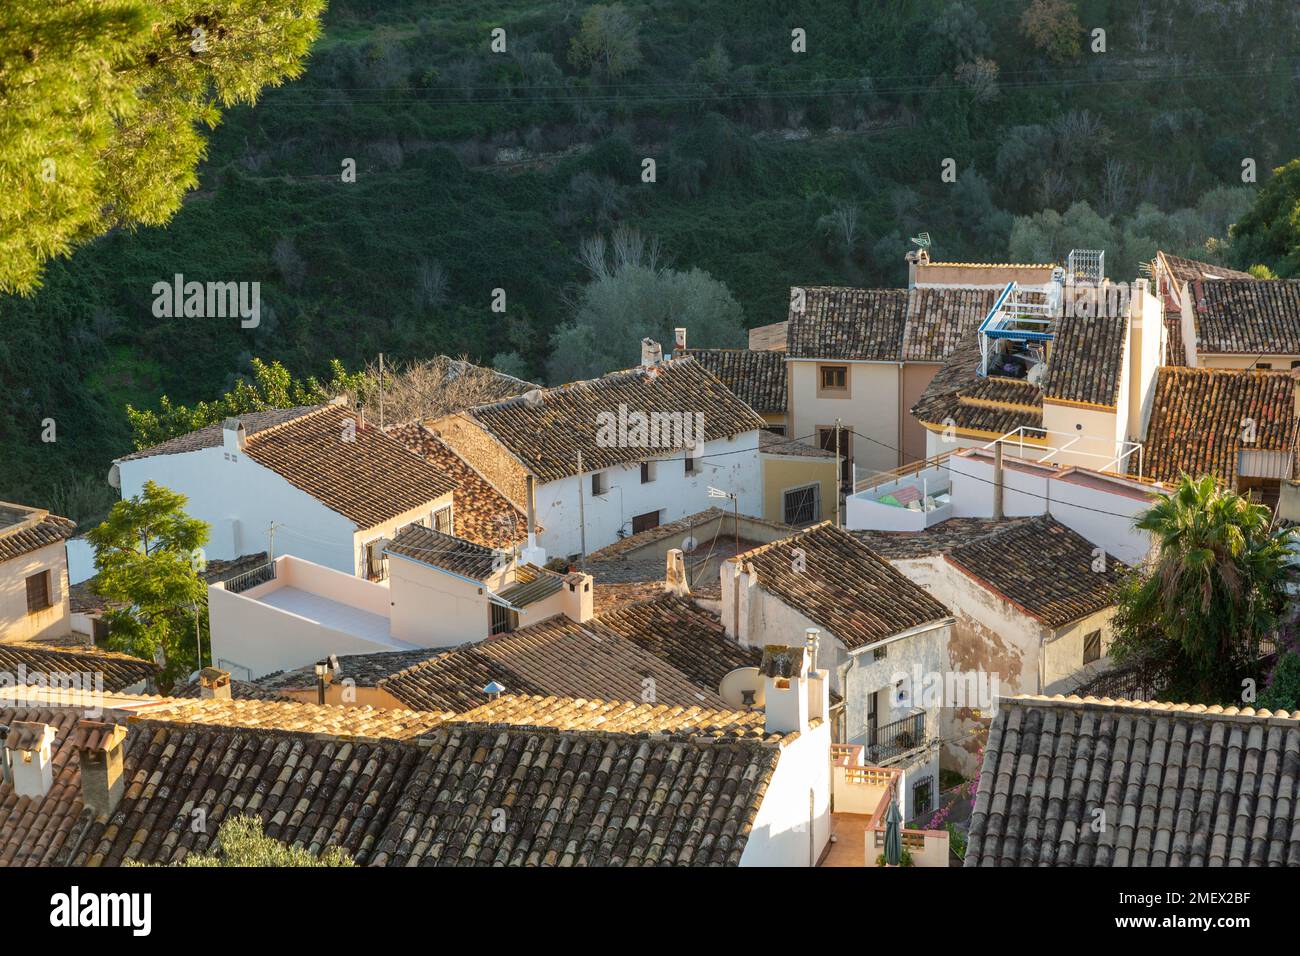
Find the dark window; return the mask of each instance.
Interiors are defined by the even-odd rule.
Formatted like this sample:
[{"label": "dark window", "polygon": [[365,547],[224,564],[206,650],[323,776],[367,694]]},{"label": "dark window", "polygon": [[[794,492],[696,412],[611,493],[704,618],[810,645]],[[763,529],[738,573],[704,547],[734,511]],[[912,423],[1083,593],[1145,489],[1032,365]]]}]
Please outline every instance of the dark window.
[{"label": "dark window", "polygon": [[593,473],[591,477],[591,492],[593,496],[599,496],[605,494],[605,486],[603,473]]},{"label": "dark window", "polygon": [[506,607],[493,603],[490,606],[490,633],[494,635],[513,632],[517,626],[517,613]]},{"label": "dark window", "polygon": [[444,507],[434,512],[433,519],[433,527],[436,531],[448,534],[453,534],[452,510],[451,507]]},{"label": "dark window", "polygon": [[1098,630],[1087,634],[1084,640],[1083,663],[1085,665],[1099,660],[1101,656],[1101,632]]},{"label": "dark window", "polygon": [[817,484],[786,491],[783,496],[783,521],[789,525],[802,525],[811,523],[819,519],[819,495],[820,489]]},{"label": "dark window", "polygon": [[782,436],[786,435],[786,428],[784,425],[774,424],[769,424],[765,428],[774,434]]},{"label": "dark window", "polygon": [[1300,360],[1293,360],[1290,365],[1291,369],[1300,368]]},{"label": "dark window", "polygon": [[888,645],[884,645],[873,649],[873,660],[877,661],[886,659],[888,656]]},{"label": "dark window", "polygon": [[1262,370],[1272,370],[1272,363],[1264,363],[1260,362],[1262,363],[1257,363],[1256,368]]},{"label": "dark window", "polygon": [[632,530],[634,534],[649,530],[658,527],[660,523],[659,518],[660,511],[653,511],[632,517]]},{"label": "dark window", "polygon": [[912,791],[913,797],[913,811],[912,816],[914,820],[930,813],[933,808],[933,777],[928,777],[923,780],[914,783]]},{"label": "dark window", "polygon": [[847,388],[847,368],[842,366],[826,366],[821,368],[821,385],[823,389],[840,390]]},{"label": "dark window", "polygon": [[652,482],[655,478],[655,470],[653,462],[642,462],[640,468],[640,479],[643,484]]},{"label": "dark window", "polygon": [[687,475],[695,474],[697,470],[697,459],[688,454],[687,454],[684,460],[684,470]]},{"label": "dark window", "polygon": [[380,538],[365,545],[365,578],[370,581],[381,581],[387,579],[387,564],[384,550],[389,542],[386,538]]},{"label": "dark window", "polygon": [[51,607],[50,592],[49,571],[45,570],[26,578],[26,592],[28,613],[35,613]]}]

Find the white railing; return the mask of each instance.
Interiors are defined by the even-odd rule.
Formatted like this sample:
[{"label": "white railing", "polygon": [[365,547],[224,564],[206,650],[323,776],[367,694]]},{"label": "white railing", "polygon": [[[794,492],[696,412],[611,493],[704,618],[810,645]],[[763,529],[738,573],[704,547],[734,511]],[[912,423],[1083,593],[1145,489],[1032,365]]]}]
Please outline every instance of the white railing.
[{"label": "white railing", "polygon": [[[1137,477],[1142,476],[1142,444],[1125,440],[1114,442],[1118,454],[1110,456],[1101,452],[1088,451],[1074,448],[1077,443],[1091,441],[1104,442],[1109,440],[1102,437],[1056,431],[1033,426],[1021,426],[981,446],[983,450],[992,450],[1000,443],[1017,444],[1018,458],[1025,459],[1025,441],[1027,437],[1031,440],[1030,450],[1045,450],[1046,454],[1036,459],[1036,463],[1045,463],[1063,453],[1101,460],[1103,464],[1096,466],[1097,471],[1123,472],[1122,465],[1136,453],[1138,464]],[[1047,436],[1060,436],[1070,439],[1059,446],[1047,443]]]}]

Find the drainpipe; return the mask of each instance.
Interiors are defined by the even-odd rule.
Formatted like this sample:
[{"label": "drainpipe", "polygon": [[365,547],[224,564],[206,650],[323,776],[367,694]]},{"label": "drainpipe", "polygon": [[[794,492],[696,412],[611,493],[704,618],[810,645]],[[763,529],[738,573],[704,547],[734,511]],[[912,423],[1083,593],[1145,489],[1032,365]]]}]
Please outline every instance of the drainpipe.
[{"label": "drainpipe", "polygon": [[998,439],[995,445],[994,472],[994,490],[993,513],[992,517],[996,520],[1000,520],[1004,517],[1003,510],[1003,445],[1001,439]]}]

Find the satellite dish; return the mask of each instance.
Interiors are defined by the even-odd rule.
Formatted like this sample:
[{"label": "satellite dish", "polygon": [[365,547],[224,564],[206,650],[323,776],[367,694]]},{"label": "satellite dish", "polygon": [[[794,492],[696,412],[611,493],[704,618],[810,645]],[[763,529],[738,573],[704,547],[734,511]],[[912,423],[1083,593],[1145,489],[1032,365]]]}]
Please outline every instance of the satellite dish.
[{"label": "satellite dish", "polygon": [[680,543],[680,548],[684,553],[689,554],[697,550],[698,546],[698,542],[693,535],[689,535]]},{"label": "satellite dish", "polygon": [[[731,706],[737,709],[743,709],[747,707],[762,708],[765,704],[765,681],[758,668],[753,666],[738,668],[725,675],[719,686],[719,695]],[[752,699],[747,703],[745,698],[751,696],[748,692],[752,693]]]}]

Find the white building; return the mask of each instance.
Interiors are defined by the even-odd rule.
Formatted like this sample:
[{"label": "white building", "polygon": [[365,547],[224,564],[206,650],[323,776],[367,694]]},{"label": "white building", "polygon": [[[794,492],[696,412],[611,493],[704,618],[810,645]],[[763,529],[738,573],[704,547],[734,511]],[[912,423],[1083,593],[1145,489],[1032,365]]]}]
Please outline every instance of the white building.
[{"label": "white building", "polygon": [[824,523],[787,538],[754,549],[723,562],[721,574],[721,614],[724,628],[744,646],[764,646],[775,635],[816,629],[821,633],[817,664],[828,671],[832,690],[845,698],[843,725],[835,731],[836,741],[863,747],[868,765],[904,768],[911,782],[903,790],[902,810],[908,820],[934,808],[938,793],[938,745],[942,700],[923,700],[908,692],[915,675],[944,674],[948,669],[948,638],[952,617],[946,607],[846,532]]},{"label": "white building", "polygon": [[63,636],[71,630],[66,542],[73,534],[76,526],[73,522],[42,509],[0,502],[0,641],[16,641]]},{"label": "white building", "polygon": [[763,513],[763,481],[759,458],[759,433],[765,422],[691,356],[661,362],[648,346],[643,366],[478,407],[425,424],[496,487],[532,515],[526,526],[545,528],[536,543],[553,557],[575,556],[603,548],[625,537],[700,511],[712,504],[709,488],[734,496],[740,513]]},{"label": "white building", "polygon": [[233,559],[252,552],[292,555],[330,568],[375,580],[381,578],[383,546],[404,526],[416,522],[450,532],[454,529],[451,479],[342,404],[249,413],[120,458],[114,463],[109,479],[125,498],[140,494],[147,480],[187,496],[186,513],[207,523],[211,530],[205,555],[210,559]]}]

